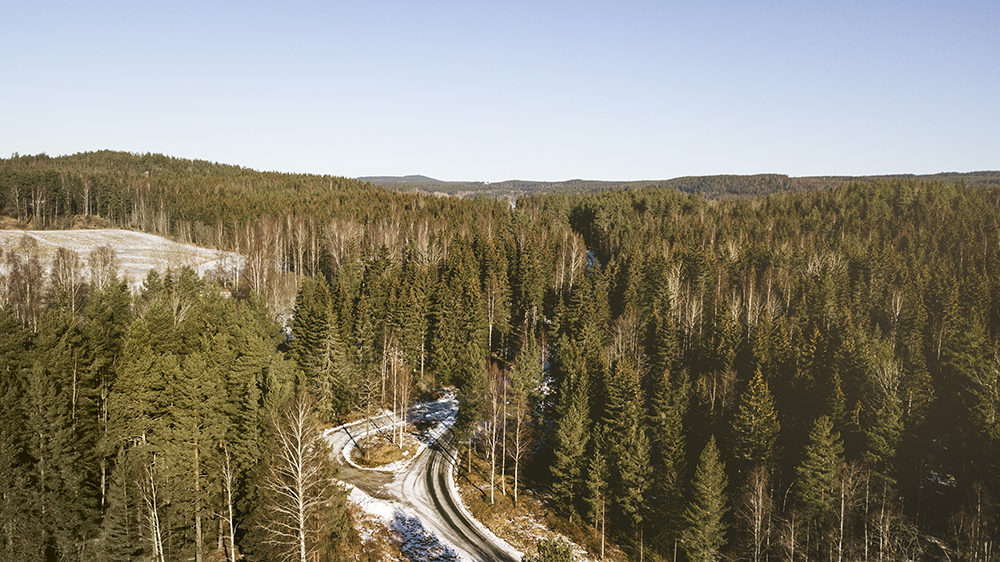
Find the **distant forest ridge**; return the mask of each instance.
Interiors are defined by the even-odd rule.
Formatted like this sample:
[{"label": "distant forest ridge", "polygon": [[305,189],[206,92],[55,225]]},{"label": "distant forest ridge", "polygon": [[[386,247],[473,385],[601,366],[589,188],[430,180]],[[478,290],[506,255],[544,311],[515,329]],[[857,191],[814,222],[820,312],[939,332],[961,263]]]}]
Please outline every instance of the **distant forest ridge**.
[{"label": "distant forest ridge", "polygon": [[688,176],[666,180],[607,181],[574,179],[557,182],[510,180],[499,182],[447,182],[419,175],[361,177],[356,179],[391,189],[416,190],[432,193],[467,196],[482,195],[500,198],[547,193],[592,193],[613,190],[639,189],[653,187],[673,188],[689,194],[699,194],[707,198],[751,197],[783,192],[796,192],[831,188],[845,182],[884,179],[916,179],[949,183],[963,181],[968,185],[977,185],[991,188],[1000,186],[1000,171],[979,171],[965,173],[949,172],[926,175],[900,174],[873,176],[825,176],[791,177],[781,174]]},{"label": "distant forest ridge", "polygon": [[464,197],[484,196],[499,199],[514,199],[520,196],[550,193],[588,193],[656,187],[673,188],[688,194],[697,194],[710,199],[764,196],[774,193],[808,191],[831,188],[846,182],[900,179],[915,179],[948,183],[964,182],[967,186],[1000,187],[1000,171],[948,172],[927,175],[897,174],[874,176],[825,176],[791,177],[781,174],[691,176],[661,180],[606,181],[577,179],[555,182],[516,180],[498,182],[444,181],[421,175],[391,176],[371,176],[355,178],[257,171],[250,168],[201,160],[179,158],[158,154],[103,150],[56,157],[45,155],[14,155],[8,159],[0,159],[0,167],[29,168],[104,175],[115,177],[155,176],[161,178],[195,176],[248,180],[262,179],[307,184],[327,183],[377,186],[396,191],[442,194]]}]

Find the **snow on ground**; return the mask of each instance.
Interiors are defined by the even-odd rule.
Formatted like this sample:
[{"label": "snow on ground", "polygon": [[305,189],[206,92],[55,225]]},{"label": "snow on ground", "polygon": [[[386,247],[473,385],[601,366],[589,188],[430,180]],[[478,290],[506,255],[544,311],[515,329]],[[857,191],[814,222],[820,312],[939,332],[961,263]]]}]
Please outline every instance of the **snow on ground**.
[{"label": "snow on ground", "polygon": [[[375,498],[349,483],[344,482],[345,489],[349,490],[348,501],[365,514],[385,525],[403,555],[410,561],[417,562],[447,561],[458,562],[465,560],[455,548],[426,528],[419,515],[408,507],[397,501]],[[379,429],[367,427],[368,420],[361,420],[323,431],[329,441],[335,432],[361,425],[364,429],[350,434],[354,436],[341,450],[333,452],[356,469],[403,474],[415,458],[419,457],[426,447],[435,441],[455,423],[458,404],[453,392],[432,403],[419,403],[410,409],[407,417],[411,419],[417,417],[433,424],[429,429],[419,435],[420,446],[417,452],[409,458],[376,468],[366,468],[358,465],[351,459],[351,451],[355,445],[353,439],[357,439],[374,432],[391,428],[407,422],[397,419],[389,409],[377,414],[372,418],[396,420],[382,425]]]},{"label": "snow on ground", "polygon": [[155,269],[162,272],[169,268],[179,269],[190,265],[201,277],[210,272],[218,272],[224,275],[233,275],[238,267],[242,266],[244,260],[239,254],[173,242],[160,236],[139,232],[115,229],[96,229],[92,230],[64,230],[40,231],[0,230],[0,247],[11,250],[16,249],[23,237],[33,238],[38,244],[39,256],[42,266],[48,269],[58,248],[62,247],[76,252],[80,258],[84,276],[88,275],[87,261],[91,252],[98,247],[107,246],[115,251],[121,267],[120,273],[134,291],[138,289],[150,270]]},{"label": "snow on ground", "polygon": [[448,472],[448,484],[449,492],[457,501],[459,509],[465,514],[466,518],[474,524],[480,532],[495,544],[500,546],[516,559],[520,559],[523,555],[507,541],[499,537],[472,514],[466,505],[455,479],[455,472],[454,468]]},{"label": "snow on ground", "polygon": [[[370,470],[391,473],[400,473],[432,443],[438,439],[455,421],[457,413],[457,400],[452,394],[438,399],[436,403],[451,407],[444,410],[436,410],[424,415],[425,403],[419,403],[410,409],[407,417],[410,419],[419,414],[422,420],[434,422],[434,426],[428,431],[418,436],[419,446],[412,456],[380,467],[363,467],[354,462],[352,453],[355,446],[355,440],[364,438],[373,433],[384,432],[400,426],[408,421],[398,420],[387,424],[370,427],[366,426],[364,431],[356,431],[351,434],[353,438],[343,450],[342,455],[343,459],[353,467],[360,470]],[[326,430],[324,434],[328,437],[337,431],[359,425],[367,420],[363,420]],[[377,417],[395,419],[393,412],[386,410],[372,417]]]},{"label": "snow on ground", "polygon": [[348,500],[367,514],[381,521],[388,529],[404,555],[413,562],[450,561],[457,562],[463,560],[454,548],[440,540],[435,534],[427,530],[417,515],[398,502],[374,498],[353,486],[345,484],[349,492]]}]

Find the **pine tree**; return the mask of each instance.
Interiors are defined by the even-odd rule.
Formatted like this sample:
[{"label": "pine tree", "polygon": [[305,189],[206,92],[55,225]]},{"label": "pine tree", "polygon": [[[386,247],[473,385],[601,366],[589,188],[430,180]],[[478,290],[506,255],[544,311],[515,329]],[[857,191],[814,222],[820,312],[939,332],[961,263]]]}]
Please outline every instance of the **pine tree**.
[{"label": "pine tree", "polygon": [[564,372],[560,396],[560,403],[553,435],[553,445],[554,461],[551,467],[553,496],[560,507],[571,515],[575,512],[575,502],[580,496],[584,455],[589,438],[589,399],[586,373],[577,362],[566,356],[572,353],[572,345],[563,340],[560,350],[560,363],[570,372]]},{"label": "pine tree", "polygon": [[701,453],[692,484],[691,498],[684,514],[686,527],[682,540],[685,551],[692,562],[712,562],[726,542],[727,527],[724,520],[727,509],[726,491],[727,481],[723,465],[713,436]]},{"label": "pine tree", "polygon": [[733,446],[733,453],[736,466],[736,473],[742,478],[749,474],[755,466],[769,466],[774,460],[774,448],[778,436],[779,426],[771,395],[759,368],[743,395],[732,422]]},{"label": "pine tree", "polygon": [[809,436],[809,441],[800,464],[796,469],[795,496],[804,516],[822,525],[827,523],[832,514],[831,508],[838,485],[838,468],[843,462],[843,448],[839,434],[834,429],[832,421],[828,417],[824,416],[817,419]]},{"label": "pine tree", "polygon": [[684,488],[682,484],[682,476],[685,472],[685,447],[683,435],[683,417],[686,412],[689,387],[686,377],[683,372],[673,378],[677,381],[672,384],[670,375],[665,373],[656,380],[651,401],[650,423],[650,461],[652,469],[647,503],[652,521],[657,521],[658,541],[663,548],[672,548],[679,536],[682,528],[681,515],[683,511]]}]

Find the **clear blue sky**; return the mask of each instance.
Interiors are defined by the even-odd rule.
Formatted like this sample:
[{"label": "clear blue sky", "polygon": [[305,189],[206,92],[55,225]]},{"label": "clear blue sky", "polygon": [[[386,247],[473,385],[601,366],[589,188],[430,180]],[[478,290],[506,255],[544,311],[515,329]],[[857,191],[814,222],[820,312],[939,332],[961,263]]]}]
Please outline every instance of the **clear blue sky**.
[{"label": "clear blue sky", "polygon": [[1000,1],[972,1],[606,2],[355,1],[347,2],[3,2],[0,12],[0,154],[62,154],[107,149],[210,160],[267,170],[356,176],[422,174],[446,180],[664,179],[688,175],[776,172],[796,176],[1000,170]]}]

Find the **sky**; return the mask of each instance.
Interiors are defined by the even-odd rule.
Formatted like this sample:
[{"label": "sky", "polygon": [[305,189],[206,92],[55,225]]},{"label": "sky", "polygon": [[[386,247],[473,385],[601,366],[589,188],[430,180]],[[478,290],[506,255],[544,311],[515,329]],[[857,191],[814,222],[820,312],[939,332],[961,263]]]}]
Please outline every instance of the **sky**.
[{"label": "sky", "polygon": [[775,1],[619,2],[373,0],[197,2],[20,2],[0,0],[0,156],[46,153],[51,156],[107,149],[213,161],[267,171],[359,176],[419,174],[450,181],[667,179],[692,175],[782,173],[794,176],[956,172],[1000,170],[1000,1]]}]

